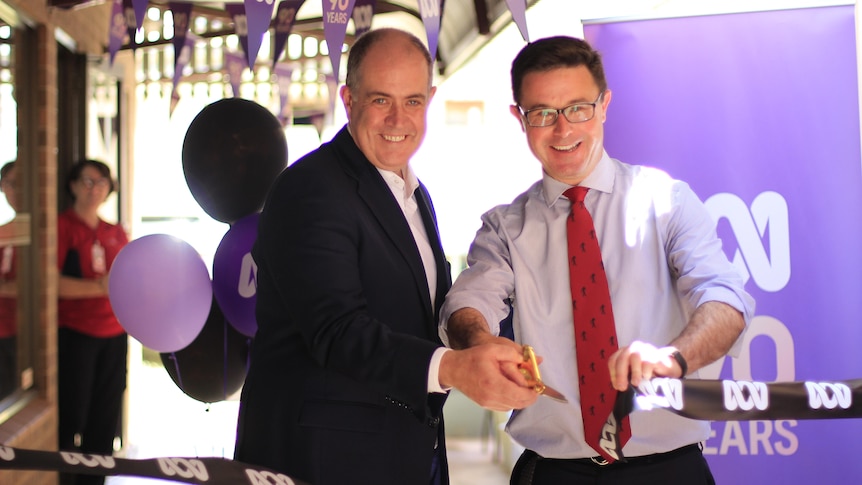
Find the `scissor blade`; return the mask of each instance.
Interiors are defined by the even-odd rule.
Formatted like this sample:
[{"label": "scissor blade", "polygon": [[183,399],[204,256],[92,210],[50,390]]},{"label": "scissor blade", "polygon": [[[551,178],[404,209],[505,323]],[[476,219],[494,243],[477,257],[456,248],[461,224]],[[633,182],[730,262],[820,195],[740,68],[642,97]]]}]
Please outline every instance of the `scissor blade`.
[{"label": "scissor blade", "polygon": [[560,392],[544,383],[544,390],[542,394],[550,398],[563,403],[568,403],[567,399]]}]

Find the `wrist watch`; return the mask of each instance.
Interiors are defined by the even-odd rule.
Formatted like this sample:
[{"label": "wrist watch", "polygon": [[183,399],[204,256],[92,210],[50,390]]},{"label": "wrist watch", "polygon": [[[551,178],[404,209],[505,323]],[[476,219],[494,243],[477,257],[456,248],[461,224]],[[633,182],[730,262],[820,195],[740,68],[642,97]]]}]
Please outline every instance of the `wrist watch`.
[{"label": "wrist watch", "polygon": [[679,350],[675,350],[670,356],[677,362],[681,369],[681,374],[680,378],[684,378],[687,373],[688,369],[687,363]]}]

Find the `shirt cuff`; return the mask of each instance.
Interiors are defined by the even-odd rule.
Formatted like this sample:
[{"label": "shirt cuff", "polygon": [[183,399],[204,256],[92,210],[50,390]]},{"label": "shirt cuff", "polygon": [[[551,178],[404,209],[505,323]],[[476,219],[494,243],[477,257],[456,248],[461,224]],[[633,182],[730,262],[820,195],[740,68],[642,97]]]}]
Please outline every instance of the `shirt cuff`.
[{"label": "shirt cuff", "polygon": [[428,376],[428,383],[427,387],[429,393],[447,393],[452,387],[445,388],[440,385],[439,378],[439,369],[443,354],[451,350],[445,347],[440,347],[432,354],[432,358],[430,362]]}]

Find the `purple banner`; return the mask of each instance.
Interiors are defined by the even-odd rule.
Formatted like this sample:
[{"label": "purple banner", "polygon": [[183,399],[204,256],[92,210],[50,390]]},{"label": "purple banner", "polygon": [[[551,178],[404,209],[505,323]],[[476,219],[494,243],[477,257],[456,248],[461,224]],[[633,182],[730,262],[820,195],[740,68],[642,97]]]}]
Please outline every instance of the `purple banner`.
[{"label": "purple banner", "polygon": [[514,22],[517,26],[523,38],[526,42],[530,42],[529,37],[526,20],[526,0],[505,0],[511,13]]},{"label": "purple banner", "polygon": [[245,5],[241,4],[224,4],[225,9],[231,17],[234,24],[235,32],[239,38],[241,46],[245,55],[245,63],[249,68],[253,70],[253,66],[250,62],[251,54],[250,56],[248,37],[248,18],[245,9]]},{"label": "purple banner", "polygon": [[[174,51],[174,66],[176,72],[180,56],[181,58],[183,48],[186,44],[186,37],[189,31],[192,7],[192,3],[182,2],[169,2],[169,9],[172,13],[174,25],[174,36],[172,40]],[[174,86],[176,86],[177,80],[175,73]]]},{"label": "purple banner", "polygon": [[[610,155],[625,162],[657,166],[690,183],[714,215],[725,252],[744,276],[747,290],[757,299],[756,315],[745,336],[739,358],[722,360],[700,371],[700,378],[772,382],[842,380],[862,378],[862,364],[857,347],[862,340],[862,254],[857,247],[862,235],[862,173],[854,9],[853,5],[693,17],[585,24],[585,37],[602,53],[612,98],[605,128],[605,145]],[[787,419],[715,422],[704,450],[719,483],[845,483],[861,476],[862,420],[843,419],[826,421]]]},{"label": "purple banner", "polygon": [[354,26],[354,34],[358,39],[358,37],[371,29],[376,6],[376,0],[356,0],[352,15]]},{"label": "purple banner", "polygon": [[305,0],[282,0],[277,7],[274,31],[273,67],[274,69],[283,51],[285,45],[296,19],[297,12]]},{"label": "purple banner", "polygon": [[347,25],[351,15],[354,6],[355,0],[323,0],[323,12],[324,34],[329,51],[333,74],[336,80],[340,79],[339,74],[342,55],[342,48],[346,32]]},{"label": "purple banner", "polygon": [[263,37],[269,28],[272,19],[272,15],[274,0],[244,0],[245,10],[247,18],[247,52],[249,67],[254,71],[255,62],[261,46]]},{"label": "purple banner", "polygon": [[137,48],[136,38],[136,33],[138,29],[136,9],[137,11],[137,4],[133,3],[136,0],[123,0],[123,9],[126,25],[127,34],[129,38],[129,43],[133,51]]},{"label": "purple banner", "polygon": [[246,66],[247,60],[243,58],[243,56],[235,52],[225,52],[225,67],[233,93],[233,97],[240,97],[240,89],[242,73]]},{"label": "purple banner", "polygon": [[113,0],[112,11],[110,20],[109,41],[109,63],[113,66],[114,59],[119,49],[122,45],[124,37],[127,35],[126,21],[124,15],[124,4],[123,0]]},{"label": "purple banner", "polygon": [[441,10],[441,0],[418,0],[419,12],[425,28],[428,42],[428,46],[432,59],[436,59],[436,53],[440,28]]},{"label": "purple banner", "polygon": [[289,102],[289,92],[292,81],[292,77],[293,67],[285,64],[278,64],[274,66],[273,72],[276,78],[280,102],[280,109],[277,117],[282,124],[282,126],[286,126],[291,123],[292,117],[292,107]]}]

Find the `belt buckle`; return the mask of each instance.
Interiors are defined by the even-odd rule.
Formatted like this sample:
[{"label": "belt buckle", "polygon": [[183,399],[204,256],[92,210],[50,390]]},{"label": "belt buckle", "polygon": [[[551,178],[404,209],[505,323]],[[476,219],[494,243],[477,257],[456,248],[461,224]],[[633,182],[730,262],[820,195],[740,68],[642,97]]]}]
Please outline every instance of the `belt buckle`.
[{"label": "belt buckle", "polygon": [[605,466],[609,464],[610,463],[608,460],[601,456],[595,456],[590,458],[591,461],[595,464],[599,466]]}]

